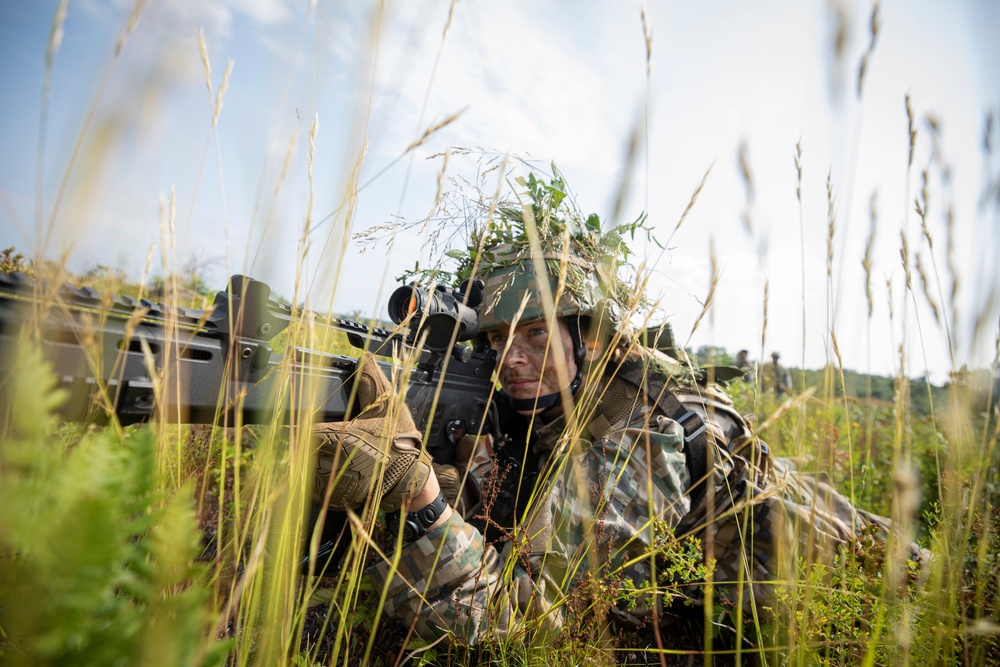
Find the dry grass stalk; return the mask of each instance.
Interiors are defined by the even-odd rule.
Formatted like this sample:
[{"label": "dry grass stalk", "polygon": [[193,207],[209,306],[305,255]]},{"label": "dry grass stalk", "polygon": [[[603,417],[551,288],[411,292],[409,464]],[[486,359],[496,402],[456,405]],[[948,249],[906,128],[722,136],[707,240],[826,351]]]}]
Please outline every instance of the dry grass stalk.
[{"label": "dry grass stalk", "polygon": [[857,96],[859,99],[862,97],[865,78],[870,60],[873,55],[880,31],[881,24],[879,13],[879,0],[875,0],[869,22],[869,43],[860,60],[858,73]]},{"label": "dry grass stalk", "polygon": [[912,290],[912,280],[909,257],[908,241],[905,233],[901,233],[901,244],[899,252],[902,266],[904,270],[905,286],[907,290]]},{"label": "dry grass stalk", "polygon": [[842,372],[844,367],[843,365],[842,356],[839,349],[839,345],[835,331],[832,328],[830,331],[831,338],[831,342],[834,353],[837,360],[837,365],[838,369]]},{"label": "dry grass stalk", "polygon": [[713,302],[714,294],[720,279],[720,277],[714,243],[714,237],[710,241],[710,255],[711,277],[710,286],[701,311],[695,321],[690,333],[691,336],[698,328],[702,320],[709,311]]},{"label": "dry grass stalk", "polygon": [[954,255],[955,243],[955,216],[953,203],[949,203],[946,213],[945,222],[946,264],[951,280],[949,299],[951,307],[951,322],[958,323],[957,300],[960,284],[960,278]]},{"label": "dry grass stalk", "polygon": [[928,129],[931,140],[931,155],[930,162],[937,164],[940,170],[943,182],[948,185],[951,181],[951,168],[943,158],[943,151],[941,147],[941,122],[934,113],[927,112],[924,117],[924,123]]},{"label": "dry grass stalk", "polygon": [[831,174],[829,171],[826,181],[827,200],[828,208],[827,214],[828,232],[826,241],[827,247],[827,274],[828,278],[832,278],[832,271],[834,255],[834,241],[836,226],[835,198],[833,194]]},{"label": "dry grass stalk", "polygon": [[228,87],[229,81],[234,65],[234,61],[229,58],[223,78],[216,96],[215,103],[213,106],[212,127],[216,126],[220,114],[223,106],[224,95]]},{"label": "dry grass stalk", "polygon": [[211,81],[211,67],[205,37],[204,28],[200,25],[196,32],[199,54],[203,66],[204,74],[204,81],[210,97],[213,95],[213,89]]},{"label": "dry grass stalk", "polygon": [[161,246],[161,265],[165,276],[170,275],[170,257],[174,255],[175,247],[174,223],[176,216],[176,191],[175,187],[171,187],[169,199],[164,200],[161,196],[160,209],[160,217],[161,237],[164,241]]},{"label": "dry grass stalk", "polygon": [[[449,149],[442,154],[442,164],[436,179],[436,189],[434,201],[428,212],[419,234],[424,234],[431,220],[440,210],[444,192],[448,162],[452,151]],[[356,235],[357,239],[363,232]],[[431,242],[429,238],[428,243]]]},{"label": "dry grass stalk", "polygon": [[[921,187],[919,197],[915,202],[915,208],[921,220],[921,231],[930,252],[930,258],[939,297],[942,303],[946,303],[935,256],[933,252],[934,240],[927,223],[927,215],[930,208],[929,170],[925,169],[921,173]],[[944,326],[948,342],[949,356],[954,367],[954,346],[952,331],[956,318],[956,304],[953,296],[951,300],[951,321],[942,316],[942,310],[931,294],[928,277],[923,265],[921,254],[918,251],[916,259],[922,290],[931,307],[936,321]],[[941,160],[938,145],[939,122],[929,114],[926,120],[931,129],[931,135],[934,139],[934,159],[942,170],[942,178],[946,184],[950,178],[948,170]],[[952,279],[952,288],[955,289],[957,274],[952,263],[953,259],[949,257],[948,266]],[[952,210],[949,205],[949,215]],[[946,223],[946,230],[950,223]]]},{"label": "dry grass stalk", "polygon": [[61,205],[66,193],[71,175],[82,150],[83,144],[95,115],[99,104],[108,85],[122,49],[125,43],[138,23],[139,16],[147,0],[137,0],[127,23],[117,39],[113,57],[99,85],[97,93],[87,113],[83,126],[78,135],[68,162],[63,174],[45,233],[45,238],[41,241],[41,211],[38,215],[39,240],[40,244],[38,251],[40,256],[44,256],[55,222],[58,218]]},{"label": "dry grass stalk", "polygon": [[782,402],[772,413],[755,428],[755,432],[759,433],[763,433],[776,424],[781,417],[792,409],[805,405],[808,401],[817,391],[817,386],[814,385],[807,388]]},{"label": "dry grass stalk", "polygon": [[927,225],[927,213],[929,209],[929,199],[928,172],[926,169],[921,172],[921,188],[919,197],[914,200],[915,209],[921,221],[921,231],[928,244],[929,248],[933,251],[933,240]]},{"label": "dry grass stalk", "polygon": [[314,207],[315,195],[314,168],[315,163],[316,141],[319,125],[318,114],[316,114],[310,128],[308,136],[309,146],[307,165],[307,178],[309,193],[309,198],[303,230],[303,234],[300,241],[300,265],[301,265],[308,247],[308,236],[311,230],[312,220],[312,212]]},{"label": "dry grass stalk", "polygon": [[862,261],[862,266],[865,273],[865,291],[867,303],[867,311],[869,320],[872,316],[873,312],[873,299],[871,278],[872,262],[872,255],[876,236],[877,224],[877,193],[873,192],[869,201],[869,215],[870,223],[869,232],[866,243],[864,257]]},{"label": "dry grass stalk", "polygon": [[647,79],[651,76],[652,54],[652,30],[650,21],[646,9],[645,2],[641,8],[641,19],[643,28],[643,32],[646,51],[646,69]]},{"label": "dry grass stalk", "polygon": [[68,0],[62,0],[53,19],[46,54],[41,103],[39,128],[36,158],[36,242],[42,243],[44,172],[44,164],[48,111],[51,87],[51,80],[55,56],[59,49],[64,35],[64,25],[68,12]]},{"label": "dry grass stalk", "polygon": [[615,200],[611,214],[606,223],[613,226],[617,224],[626,203],[635,163],[640,148],[640,138],[645,136],[644,125],[645,113],[635,121],[630,133],[620,180],[617,186]]},{"label": "dry grass stalk", "polygon": [[[761,348],[762,354],[766,347],[766,336],[768,325],[769,301],[769,280],[765,280],[763,299],[762,327],[761,334]],[[759,372],[756,376],[758,382],[761,380]]]},{"label": "dry grass stalk", "polygon": [[850,19],[848,9],[845,2],[836,0],[828,0],[828,8],[833,28],[833,37],[831,43],[834,59],[838,63],[843,59],[849,39],[849,31]]},{"label": "dry grass stalk", "polygon": [[458,0],[452,0],[449,6],[449,10],[445,25],[442,32],[442,43],[446,38],[453,20],[454,13]]},{"label": "dry grass stalk", "polygon": [[922,291],[933,312],[935,320],[941,323],[941,319],[938,305],[930,291],[929,283],[922,259],[922,254],[918,251],[916,254],[916,269],[921,282]]},{"label": "dry grass stalk", "polygon": [[888,298],[889,314],[890,323],[894,319],[893,296],[893,292],[892,279],[888,278],[886,281],[886,286]]},{"label": "dry grass stalk", "polygon": [[801,137],[796,145],[794,160],[797,175],[796,196],[800,206],[802,203],[801,193],[803,173],[802,164],[802,154]]},{"label": "dry grass stalk", "polygon": [[914,120],[914,115],[911,104],[911,98],[908,91],[904,96],[904,101],[907,118],[909,143],[908,154],[908,169],[912,168],[914,156],[917,131],[916,130]]},{"label": "dry grass stalk", "polygon": [[703,176],[701,180],[694,190],[688,203],[680,218],[669,236],[665,245],[669,245],[670,241],[680,228],[685,221],[688,215],[697,201],[698,197],[706,183],[709,175],[714,165],[710,165]]},{"label": "dry grass stalk", "polygon": [[737,158],[741,176],[744,182],[748,201],[753,204],[754,198],[754,180],[752,171],[750,164],[747,145],[745,139],[740,142],[738,150],[738,154]]},{"label": "dry grass stalk", "polygon": [[61,44],[64,34],[64,25],[68,12],[69,0],[61,0],[52,23],[48,45],[46,52],[46,71],[50,71],[56,54]]},{"label": "dry grass stalk", "polygon": [[117,39],[114,51],[115,59],[119,55],[125,43],[138,24],[139,18],[148,0],[136,0],[133,9],[125,26]]},{"label": "dry grass stalk", "polygon": [[995,122],[995,110],[991,110],[987,113],[984,125],[983,142],[983,150],[990,156],[993,152],[993,130]]},{"label": "dry grass stalk", "polygon": [[983,299],[981,308],[975,320],[972,333],[971,340],[977,340],[991,320],[991,314],[1000,296],[1000,292],[997,285],[993,285],[987,297]]},{"label": "dry grass stalk", "polygon": [[459,119],[468,107],[464,108],[448,116],[441,121],[428,127],[421,136],[420,138],[413,142],[404,150],[403,154],[407,154],[422,145],[434,134]]},{"label": "dry grass stalk", "polygon": [[747,145],[745,140],[741,140],[738,150],[737,160],[741,177],[744,183],[746,195],[747,204],[743,211],[742,218],[747,233],[753,234],[753,227],[752,210],[755,200],[754,181],[753,173],[750,164]]}]

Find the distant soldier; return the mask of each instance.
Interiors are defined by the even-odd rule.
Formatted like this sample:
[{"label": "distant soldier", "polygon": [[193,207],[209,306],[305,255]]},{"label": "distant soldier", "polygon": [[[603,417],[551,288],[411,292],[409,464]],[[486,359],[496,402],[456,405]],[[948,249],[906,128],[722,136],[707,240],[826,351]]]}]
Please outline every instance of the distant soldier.
[{"label": "distant soldier", "polygon": [[748,382],[753,382],[755,373],[754,365],[748,358],[748,350],[742,349],[738,351],[735,361],[735,367],[743,371],[743,379]]},{"label": "distant soldier", "polygon": [[766,391],[780,397],[790,392],[792,387],[791,376],[789,370],[780,364],[780,354],[775,350],[771,355],[772,361],[763,365],[763,384]]}]

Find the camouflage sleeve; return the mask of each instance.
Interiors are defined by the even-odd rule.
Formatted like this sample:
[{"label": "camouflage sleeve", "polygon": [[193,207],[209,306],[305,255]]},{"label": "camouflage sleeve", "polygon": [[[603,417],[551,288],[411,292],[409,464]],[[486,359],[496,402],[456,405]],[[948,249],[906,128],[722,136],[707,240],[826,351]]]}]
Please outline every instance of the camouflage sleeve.
[{"label": "camouflage sleeve", "polygon": [[[485,544],[481,533],[458,516],[411,544],[403,546],[393,561],[376,564],[368,571],[377,588],[386,587],[386,610],[426,639],[448,634],[453,640],[471,643],[517,634],[527,639],[560,629],[565,621],[568,595],[589,575],[631,580],[630,591],[649,585],[649,550],[656,520],[674,526],[690,507],[684,492],[690,481],[684,460],[682,427],[661,416],[644,428],[614,427],[597,442],[559,443],[551,456],[527,521],[502,551]],[[646,615],[650,610],[633,603],[625,616]]]}]

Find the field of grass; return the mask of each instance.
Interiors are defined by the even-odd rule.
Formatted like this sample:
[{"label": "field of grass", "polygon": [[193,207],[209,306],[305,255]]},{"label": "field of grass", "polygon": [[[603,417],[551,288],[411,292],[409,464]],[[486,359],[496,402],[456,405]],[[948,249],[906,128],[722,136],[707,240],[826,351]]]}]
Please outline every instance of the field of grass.
[{"label": "field of grass", "polygon": [[[829,363],[821,369],[791,368],[794,392],[776,398],[755,382],[734,381],[727,390],[772,453],[829,482],[858,507],[893,520],[887,537],[865,533],[842,550],[833,566],[793,559],[773,606],[752,617],[722,599],[686,605],[682,585],[712,580],[712,569],[683,537],[662,529],[656,548],[673,576],[660,594],[673,597],[672,622],[661,628],[607,629],[604,611],[628,596],[621,581],[596,569],[565,602],[566,628],[554,642],[533,643],[516,636],[474,647],[424,641],[385,613],[386,593],[373,587],[363,570],[392,549],[377,505],[351,515],[340,569],[319,572],[299,561],[316,551],[320,537],[310,518],[315,453],[309,416],[264,424],[178,425],[157,419],[138,425],[76,423],[60,419],[59,408],[69,397],[35,347],[43,328],[30,318],[16,346],[11,338],[1,352],[12,371],[0,378],[0,663],[7,665],[466,665],[699,664],[732,665],[1000,665],[1000,331],[991,367],[954,368],[946,385],[905,376],[904,355],[927,354],[922,342],[899,341],[898,375],[882,378],[843,367],[833,321],[825,332]],[[919,250],[906,241],[883,263],[899,267],[905,279],[895,286],[906,306],[934,312],[933,326],[952,334],[960,324],[982,338],[995,289],[960,318],[955,294],[974,278],[952,263],[953,223],[928,221],[928,202],[948,167],[936,153],[921,173],[913,158],[919,126],[905,97],[910,146],[904,177],[914,191],[915,223],[921,226]],[[23,271],[52,286],[66,280],[98,290],[200,310],[209,308],[215,291],[195,264],[177,269],[175,258],[164,259],[160,277],[150,278],[150,263],[140,279],[97,263],[84,275],[71,275],[66,260],[37,262],[11,248],[0,253],[0,272]],[[360,352],[307,316],[298,318],[270,344],[280,354],[301,347],[354,357]],[[144,349],[154,392],[184,391],[175,365],[180,349],[166,349],[158,368]],[[835,292],[835,198],[830,192],[827,246],[827,293]],[[101,306],[88,315],[78,344],[97,360],[94,327],[108,314]],[[843,298],[867,302],[871,333],[873,240],[860,260],[868,279],[865,290]],[[215,131],[230,70],[213,92],[207,55],[203,52]],[[719,273],[714,249],[703,262],[712,267],[712,283],[694,329],[710,315]],[[312,209],[302,223],[295,289],[301,292]],[[718,348],[688,354],[697,363],[727,363],[732,352]],[[163,247],[174,247],[175,201],[166,202]],[[40,291],[33,316],[60,307],[52,292]],[[494,212],[495,192],[479,183],[477,207]],[[108,404],[115,387],[100,381],[91,386],[99,406]],[[986,164],[997,161],[992,120],[984,138]],[[353,210],[359,192],[355,178],[346,189],[343,211]],[[399,157],[407,155],[453,118],[431,128]],[[273,398],[278,405],[294,400],[285,382]],[[769,310],[795,307],[770,303],[764,290],[764,341]],[[995,214],[1000,202],[987,191],[982,206]],[[328,244],[349,246],[346,221],[343,239],[330,233]],[[700,186],[673,231],[679,229],[699,196]],[[906,558],[910,543],[920,548],[920,562]],[[870,50],[874,49],[879,24],[873,14]],[[49,49],[58,50],[59,16]],[[308,191],[314,195],[310,151]]]},{"label": "field of grass", "polygon": [[[305,438],[277,425],[230,428],[160,424],[98,427],[64,423],[51,411],[63,400],[42,360],[26,352],[4,384],[3,445],[0,454],[0,522],[3,553],[0,653],[7,664],[127,664],[138,661],[160,664],[395,664],[404,659],[455,664],[572,664],[605,662],[685,664],[711,656],[717,664],[993,664],[1000,659],[1000,529],[1000,464],[996,397],[956,382],[938,391],[934,409],[925,414],[912,409],[908,379],[896,378],[894,400],[856,396],[838,368],[806,372],[806,391],[779,398],[736,380],[728,387],[741,413],[753,415],[758,433],[777,455],[791,457],[802,470],[828,478],[860,507],[895,519],[894,539],[914,540],[931,555],[920,566],[900,574],[889,544],[867,535],[843,552],[832,572],[804,561],[768,619],[745,619],[723,606],[710,612],[715,629],[705,635],[701,609],[682,609],[659,654],[651,636],[634,631],[619,636],[597,652],[594,615],[587,604],[572,612],[571,625],[580,629],[556,645],[524,646],[515,642],[474,649],[424,645],[381,612],[380,598],[361,574],[372,544],[380,543],[379,524],[358,524],[347,565],[332,577],[312,578],[295,564],[309,550],[308,499],[310,455]],[[669,548],[679,567],[698,568],[680,541]],[[341,337],[326,342],[329,351],[356,355]],[[610,583],[597,580],[595,598],[614,594]],[[103,288],[136,293],[140,286],[104,283]]]}]

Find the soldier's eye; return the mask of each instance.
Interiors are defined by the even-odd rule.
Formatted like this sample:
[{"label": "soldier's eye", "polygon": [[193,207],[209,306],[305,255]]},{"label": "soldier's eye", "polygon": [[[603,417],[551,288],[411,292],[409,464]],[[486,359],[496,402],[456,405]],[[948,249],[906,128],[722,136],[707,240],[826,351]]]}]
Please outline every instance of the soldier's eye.
[{"label": "soldier's eye", "polygon": [[529,330],[529,335],[534,337],[535,336],[542,336],[547,335],[548,331],[545,327],[536,327]]},{"label": "soldier's eye", "polygon": [[502,348],[506,341],[506,336],[502,335],[495,335],[490,337],[490,346],[495,349]]}]

